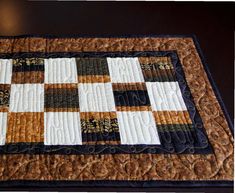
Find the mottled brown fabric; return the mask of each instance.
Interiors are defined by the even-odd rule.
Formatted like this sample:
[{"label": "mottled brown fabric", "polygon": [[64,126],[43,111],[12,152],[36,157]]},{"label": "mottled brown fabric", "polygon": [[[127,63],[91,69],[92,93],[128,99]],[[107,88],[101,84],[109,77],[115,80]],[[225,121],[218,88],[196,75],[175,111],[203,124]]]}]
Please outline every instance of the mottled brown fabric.
[{"label": "mottled brown fabric", "polygon": [[152,111],[151,106],[116,106],[117,111],[151,111],[151,109]]},{"label": "mottled brown fabric", "polygon": [[158,63],[163,64],[167,64],[171,63],[170,58],[171,57],[138,57],[140,63],[143,64],[152,64],[156,63],[154,64],[160,64]]},{"label": "mottled brown fabric", "polygon": [[33,72],[13,72],[12,77],[12,83],[15,84],[33,83],[43,83],[44,81],[44,73],[40,71],[37,71]]},{"label": "mottled brown fabric", "polygon": [[52,39],[36,38],[0,39],[0,53],[25,52],[81,52],[85,51],[93,52],[138,51],[164,51],[175,50],[177,53],[184,69],[186,80],[191,92],[196,106],[202,119],[207,135],[214,151],[214,154],[204,155],[181,154],[177,155],[169,154],[141,154],[137,155],[133,154],[79,155],[29,155],[25,154],[15,155],[0,155],[0,180],[24,179],[45,180],[148,180],[233,180],[233,139],[229,127],[206,74],[192,38],[153,38],[148,37],[144,38],[56,38]]},{"label": "mottled brown fabric", "polygon": [[118,91],[134,90],[147,90],[146,85],[145,83],[112,83],[112,86],[113,90]]},{"label": "mottled brown fabric", "polygon": [[7,135],[6,137],[7,143],[26,142],[43,142],[44,140],[44,130],[42,126],[44,123],[44,113],[35,112],[27,113],[28,112],[20,113],[14,113],[12,112],[8,114],[8,124]]},{"label": "mottled brown fabric", "polygon": [[85,120],[92,119],[90,118],[95,119],[112,119],[117,118],[116,112],[81,112],[80,114],[80,118]]},{"label": "mottled brown fabric", "polygon": [[69,84],[64,83],[62,84],[57,83],[59,84],[44,84],[44,86],[45,90],[52,89],[78,89],[78,85],[76,84],[71,83]]},{"label": "mottled brown fabric", "polygon": [[110,82],[110,76],[106,75],[86,75],[82,76],[78,76],[78,81],[81,83],[103,83]]},{"label": "mottled brown fabric", "polygon": [[123,180],[192,180],[231,180],[233,175],[233,167],[232,156],[230,156],[221,164],[214,155],[181,155],[141,154],[137,155],[133,154],[115,154],[111,155],[107,154],[105,155],[2,155],[0,158],[0,180],[26,179],[43,180]]},{"label": "mottled brown fabric", "polygon": [[189,114],[188,111],[154,111],[153,113],[157,124],[192,124],[192,122]]}]

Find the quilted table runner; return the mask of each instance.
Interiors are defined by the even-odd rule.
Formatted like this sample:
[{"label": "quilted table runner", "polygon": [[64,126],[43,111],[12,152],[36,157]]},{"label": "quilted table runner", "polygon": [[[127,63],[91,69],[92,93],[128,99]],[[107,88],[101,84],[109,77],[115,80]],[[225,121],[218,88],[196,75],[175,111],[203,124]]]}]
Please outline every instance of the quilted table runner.
[{"label": "quilted table runner", "polygon": [[140,187],[159,187],[185,185],[190,184],[194,186],[227,185],[232,185],[233,175],[233,146],[232,125],[228,118],[225,108],[205,64],[196,40],[193,36],[116,37],[56,37],[21,36],[17,37],[0,37],[0,187],[19,186],[61,187],[70,186],[76,187],[107,186]]}]

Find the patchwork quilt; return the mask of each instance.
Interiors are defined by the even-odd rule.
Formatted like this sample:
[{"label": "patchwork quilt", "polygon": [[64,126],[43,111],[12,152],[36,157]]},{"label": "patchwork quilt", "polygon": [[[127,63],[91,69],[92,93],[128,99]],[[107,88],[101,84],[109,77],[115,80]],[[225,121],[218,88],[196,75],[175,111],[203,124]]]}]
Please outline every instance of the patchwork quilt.
[{"label": "patchwork quilt", "polygon": [[115,37],[58,37],[21,36],[17,37],[0,37],[0,187],[15,186],[65,187],[70,186],[76,187],[87,186],[159,187],[183,185],[202,186],[218,185],[231,186],[233,178],[233,145],[232,126],[222,101],[208,71],[197,42],[194,36]]}]

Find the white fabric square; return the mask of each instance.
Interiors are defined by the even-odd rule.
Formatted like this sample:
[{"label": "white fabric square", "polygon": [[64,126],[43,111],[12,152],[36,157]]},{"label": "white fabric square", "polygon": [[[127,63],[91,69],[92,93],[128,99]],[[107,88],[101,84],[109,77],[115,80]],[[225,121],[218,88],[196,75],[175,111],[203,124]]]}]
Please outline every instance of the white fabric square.
[{"label": "white fabric square", "polygon": [[7,122],[7,113],[0,112],[0,145],[5,145],[6,138]]},{"label": "white fabric square", "polygon": [[121,144],[160,144],[160,142],[157,130],[156,125],[152,112],[148,111],[137,111],[133,112],[117,112],[117,116],[120,134],[121,142]]},{"label": "white fabric square", "polygon": [[82,138],[81,131],[80,116],[79,112],[45,112],[44,115],[44,144],[47,145],[82,145]]},{"label": "white fabric square", "polygon": [[0,59],[0,84],[9,84],[11,83],[12,71],[12,60],[10,59]]},{"label": "white fabric square", "polygon": [[153,111],[178,111],[187,110],[186,106],[183,99],[180,88],[177,82],[146,82],[147,89],[150,100],[150,101],[152,108]]},{"label": "white fabric square", "polygon": [[79,84],[78,88],[79,92],[79,104],[80,112],[106,112],[115,111],[115,105],[112,87],[111,83],[85,83],[83,84]]},{"label": "white fabric square", "polygon": [[44,85],[42,84],[12,84],[11,87],[10,99],[10,103],[9,110],[12,112],[43,112],[44,110]]},{"label": "white fabric square", "polygon": [[77,69],[76,62],[75,58],[54,58],[56,59],[48,58],[50,59],[45,59],[45,83],[76,83],[78,82],[77,73]]},{"label": "white fabric square", "polygon": [[111,80],[113,83],[123,83],[140,82],[144,82],[144,78],[142,72],[138,58],[122,58],[118,57],[120,58],[107,58],[108,65],[110,74]]}]

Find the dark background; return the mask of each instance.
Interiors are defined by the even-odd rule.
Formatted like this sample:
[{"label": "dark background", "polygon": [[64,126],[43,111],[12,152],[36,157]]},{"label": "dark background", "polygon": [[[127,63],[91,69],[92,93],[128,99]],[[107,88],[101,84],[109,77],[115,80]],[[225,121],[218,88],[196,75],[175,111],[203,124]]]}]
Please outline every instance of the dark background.
[{"label": "dark background", "polygon": [[213,77],[217,85],[229,114],[232,119],[234,118],[234,84],[233,80],[234,66],[234,33],[235,3],[208,3],[204,2],[198,3],[151,2],[39,2],[9,1],[0,0],[0,35],[18,35],[27,34],[48,35],[48,34],[57,35],[124,35],[173,34],[177,35],[184,34],[195,34],[197,37]]}]

